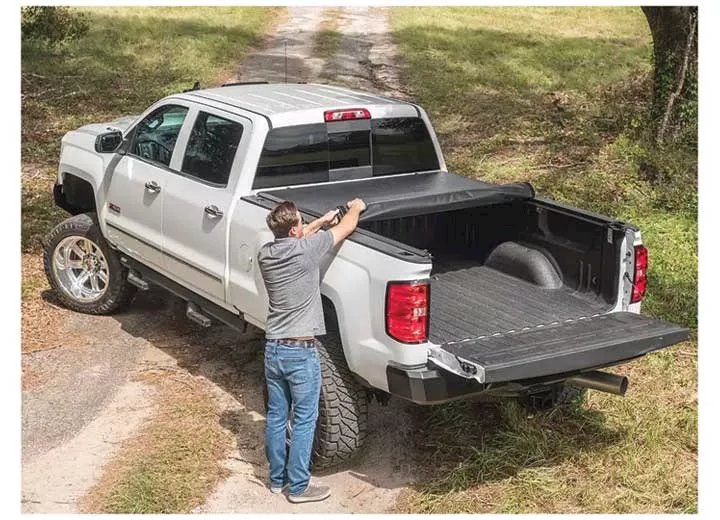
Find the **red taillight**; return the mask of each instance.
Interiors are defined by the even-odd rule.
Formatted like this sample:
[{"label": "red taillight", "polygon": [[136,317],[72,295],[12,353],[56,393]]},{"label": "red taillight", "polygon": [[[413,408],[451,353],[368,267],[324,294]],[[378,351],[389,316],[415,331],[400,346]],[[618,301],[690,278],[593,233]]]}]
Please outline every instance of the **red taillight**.
[{"label": "red taillight", "polygon": [[369,119],[371,118],[370,112],[366,109],[362,108],[353,108],[355,109],[329,110],[324,112],[324,117],[326,122],[330,122],[350,120]]},{"label": "red taillight", "polygon": [[387,287],[386,302],[386,330],[388,335],[399,342],[408,343],[422,343],[426,341],[428,336],[429,314],[430,286],[428,282],[390,282]]},{"label": "red taillight", "polygon": [[631,303],[636,303],[642,300],[646,291],[647,283],[648,251],[646,247],[641,245],[634,248],[634,273],[632,294],[631,299]]}]

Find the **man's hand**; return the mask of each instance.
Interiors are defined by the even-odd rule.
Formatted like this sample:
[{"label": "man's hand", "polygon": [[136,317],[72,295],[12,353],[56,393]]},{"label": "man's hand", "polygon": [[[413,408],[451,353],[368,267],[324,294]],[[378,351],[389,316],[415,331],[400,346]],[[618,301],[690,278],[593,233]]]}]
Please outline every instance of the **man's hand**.
[{"label": "man's hand", "polygon": [[319,219],[322,223],[322,225],[330,225],[336,222],[337,216],[338,218],[339,210],[335,209],[328,212]]},{"label": "man's hand", "polygon": [[337,244],[349,236],[357,227],[360,213],[366,209],[366,204],[361,199],[357,198],[347,202],[348,211],[337,225],[330,229],[334,239],[334,244]]},{"label": "man's hand", "polygon": [[328,212],[324,215],[316,219],[310,223],[303,227],[303,236],[310,236],[315,233],[324,226],[332,224],[336,219],[338,215],[339,211],[335,209]]},{"label": "man's hand", "polygon": [[352,200],[347,202],[347,206],[349,209],[356,208],[357,208],[358,212],[361,213],[366,210],[367,206],[363,200],[359,198],[356,198]]}]

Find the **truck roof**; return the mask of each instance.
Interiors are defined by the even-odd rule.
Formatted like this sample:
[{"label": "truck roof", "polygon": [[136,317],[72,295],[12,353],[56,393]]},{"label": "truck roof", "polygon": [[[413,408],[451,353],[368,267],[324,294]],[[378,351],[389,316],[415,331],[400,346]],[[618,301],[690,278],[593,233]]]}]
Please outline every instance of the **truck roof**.
[{"label": "truck roof", "polygon": [[256,84],[233,85],[187,92],[185,95],[195,98],[205,98],[243,109],[264,116],[272,121],[273,126],[284,126],[292,124],[324,122],[323,112],[330,109],[357,108],[367,108],[374,117],[406,117],[419,116],[419,110],[411,103],[368,93],[330,85],[281,83],[273,84],[260,83]]}]

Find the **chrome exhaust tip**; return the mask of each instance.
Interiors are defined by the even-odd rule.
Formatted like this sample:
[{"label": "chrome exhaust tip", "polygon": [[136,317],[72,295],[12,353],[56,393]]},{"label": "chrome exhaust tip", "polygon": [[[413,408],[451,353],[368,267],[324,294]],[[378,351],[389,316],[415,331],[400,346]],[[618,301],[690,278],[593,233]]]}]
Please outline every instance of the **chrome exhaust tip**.
[{"label": "chrome exhaust tip", "polygon": [[566,380],[566,383],[582,387],[596,390],[617,395],[624,396],[629,385],[629,381],[627,377],[598,371],[592,371],[574,376]]}]

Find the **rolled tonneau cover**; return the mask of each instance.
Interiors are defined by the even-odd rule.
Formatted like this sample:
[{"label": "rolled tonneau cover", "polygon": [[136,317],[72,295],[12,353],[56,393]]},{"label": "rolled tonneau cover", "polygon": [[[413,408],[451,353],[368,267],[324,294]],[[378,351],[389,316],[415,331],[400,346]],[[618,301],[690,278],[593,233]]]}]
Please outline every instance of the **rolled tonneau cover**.
[{"label": "rolled tonneau cover", "polygon": [[472,179],[448,172],[433,172],[408,175],[375,177],[356,181],[335,182],[295,188],[291,187],[258,193],[258,196],[274,202],[293,201],[302,209],[311,214],[320,215],[356,197],[363,199],[367,205],[367,209],[361,216],[361,221],[388,219],[490,205],[517,200],[532,199],[535,191],[529,183],[494,184]]}]

